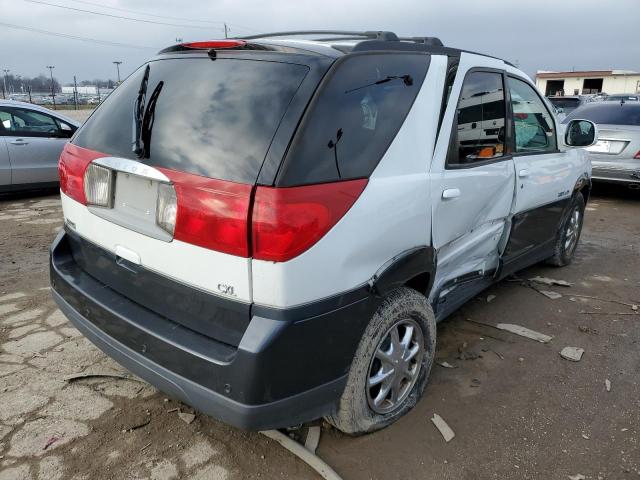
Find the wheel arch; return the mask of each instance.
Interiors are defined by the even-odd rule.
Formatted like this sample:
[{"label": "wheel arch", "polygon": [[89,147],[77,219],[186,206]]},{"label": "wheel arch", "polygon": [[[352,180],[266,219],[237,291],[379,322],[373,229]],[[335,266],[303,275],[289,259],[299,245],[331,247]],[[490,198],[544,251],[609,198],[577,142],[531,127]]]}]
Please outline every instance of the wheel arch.
[{"label": "wheel arch", "polygon": [[406,286],[415,290],[422,294],[428,296],[433,284],[436,266],[435,261],[435,253],[433,248],[429,246],[418,247],[405,251],[394,257],[382,266],[370,281],[370,289],[373,294],[380,297],[384,297],[394,290],[402,286]]}]

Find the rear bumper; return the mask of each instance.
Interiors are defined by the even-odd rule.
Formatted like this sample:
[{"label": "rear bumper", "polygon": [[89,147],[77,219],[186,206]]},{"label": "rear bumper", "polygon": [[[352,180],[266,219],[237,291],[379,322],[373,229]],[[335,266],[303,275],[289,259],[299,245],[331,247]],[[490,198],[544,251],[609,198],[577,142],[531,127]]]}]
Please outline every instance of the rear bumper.
[{"label": "rear bumper", "polygon": [[598,181],[617,183],[640,183],[640,161],[634,160],[632,164],[628,161],[618,163],[610,161],[600,162],[602,161],[592,161],[592,179]]},{"label": "rear bumper", "polygon": [[346,382],[346,375],[365,326],[376,308],[378,301],[362,289],[312,305],[285,310],[252,306],[250,323],[238,347],[228,345],[172,322],[109,288],[88,274],[74,261],[67,232],[61,232],[52,245],[50,267],[53,297],[62,311],[79,330],[99,348],[126,368],[168,394],[221,421],[242,428],[255,430],[285,427],[312,420],[328,414],[334,409]]}]

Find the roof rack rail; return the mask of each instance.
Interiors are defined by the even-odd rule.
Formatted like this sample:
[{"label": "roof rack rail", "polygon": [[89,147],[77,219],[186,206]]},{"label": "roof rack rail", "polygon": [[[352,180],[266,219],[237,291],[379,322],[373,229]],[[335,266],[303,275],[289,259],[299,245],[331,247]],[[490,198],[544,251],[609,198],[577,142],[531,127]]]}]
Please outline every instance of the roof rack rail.
[{"label": "roof rack rail", "polygon": [[308,30],[306,31],[287,31],[267,33],[247,36],[237,37],[239,39],[249,40],[254,39],[277,37],[284,37],[304,35],[337,35],[339,39],[345,39],[345,37],[351,39],[373,39],[390,41],[391,40],[399,40],[395,33],[387,31],[352,31],[330,30]]}]

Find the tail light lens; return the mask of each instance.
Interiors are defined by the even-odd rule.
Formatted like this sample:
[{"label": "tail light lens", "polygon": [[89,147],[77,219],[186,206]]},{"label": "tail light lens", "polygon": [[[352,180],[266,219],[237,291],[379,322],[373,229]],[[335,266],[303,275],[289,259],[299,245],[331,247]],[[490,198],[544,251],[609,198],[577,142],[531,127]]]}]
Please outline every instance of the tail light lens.
[{"label": "tail light lens", "polygon": [[113,182],[115,175],[111,169],[94,164],[90,164],[86,170],[84,177],[84,188],[86,204],[89,205],[111,208],[113,203]]},{"label": "tail light lens", "polygon": [[177,215],[177,198],[175,189],[173,185],[164,183],[160,183],[158,189],[158,196],[156,210],[156,221],[157,225],[172,235],[174,235]]},{"label": "tail light lens", "polygon": [[84,181],[85,172],[88,166],[94,159],[106,156],[102,153],[86,149],[67,143],[64,148],[61,154],[58,166],[58,170],[60,181],[60,188],[66,195],[80,203],[86,204]]},{"label": "tail light lens", "polygon": [[639,151],[635,154],[634,159],[640,159],[640,151]]},{"label": "tail light lens", "polygon": [[367,183],[366,178],[350,181],[286,188],[257,187],[254,201],[252,225],[252,235],[253,257],[257,259],[279,262],[287,261],[303,253],[318,241],[343,217],[363,191]]},{"label": "tail light lens", "polygon": [[[160,168],[163,173],[172,181],[177,199],[177,206],[175,217],[174,239],[225,253],[245,257],[249,257],[248,232],[248,219],[252,185],[242,184],[203,177],[196,175]],[[166,216],[171,217],[169,208]]]}]

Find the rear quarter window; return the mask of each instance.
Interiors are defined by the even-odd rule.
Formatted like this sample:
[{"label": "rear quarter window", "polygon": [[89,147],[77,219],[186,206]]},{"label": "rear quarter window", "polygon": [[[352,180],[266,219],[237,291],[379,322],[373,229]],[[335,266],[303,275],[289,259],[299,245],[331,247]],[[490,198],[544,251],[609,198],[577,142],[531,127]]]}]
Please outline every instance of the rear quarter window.
[{"label": "rear quarter window", "polygon": [[139,161],[152,165],[214,178],[245,183],[255,183],[269,146],[292,98],[309,70],[307,66],[289,63],[227,58],[172,58],[150,62],[147,102],[159,83],[163,82],[155,107],[148,151],[144,158],[138,158],[132,149],[133,138],[132,131],[134,105],[146,65],[135,72],[112,93],[77,133],[74,144],[110,155]]},{"label": "rear quarter window", "polygon": [[295,135],[276,182],[281,186],[290,186],[367,177],[372,173],[402,125],[421,87],[428,69],[430,57],[424,54],[368,53],[345,56],[336,62],[323,81],[311,102]]}]

